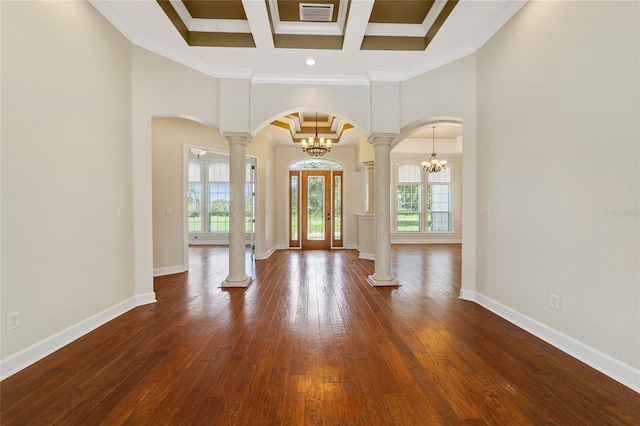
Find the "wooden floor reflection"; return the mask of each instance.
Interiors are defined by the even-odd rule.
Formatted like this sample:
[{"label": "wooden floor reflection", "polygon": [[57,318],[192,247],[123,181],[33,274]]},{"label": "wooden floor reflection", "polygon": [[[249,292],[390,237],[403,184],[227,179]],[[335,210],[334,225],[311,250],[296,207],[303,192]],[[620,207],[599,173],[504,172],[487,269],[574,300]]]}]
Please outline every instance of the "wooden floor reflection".
[{"label": "wooden floor reflection", "polygon": [[2,425],[93,425],[315,425],[516,425],[539,424],[578,425],[633,425],[640,419],[640,396],[473,303],[460,300],[461,245],[392,246],[392,271],[402,285],[396,288],[372,288],[365,280],[373,271],[373,261],[359,259],[354,250],[316,251],[278,250],[267,260],[252,262],[248,255],[248,269],[255,279],[247,289],[220,289],[220,284],[228,274],[227,248],[202,246],[190,248],[190,272],[155,278],[157,303],[136,308],[1,383]]}]

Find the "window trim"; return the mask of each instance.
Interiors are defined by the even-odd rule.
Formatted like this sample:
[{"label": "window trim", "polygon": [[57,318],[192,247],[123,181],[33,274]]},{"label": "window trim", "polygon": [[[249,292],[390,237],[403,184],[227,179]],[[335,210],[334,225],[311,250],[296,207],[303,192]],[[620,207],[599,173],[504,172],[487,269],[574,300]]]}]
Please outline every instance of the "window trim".
[{"label": "window trim", "polygon": [[[422,170],[420,163],[409,160],[399,161],[394,164],[395,168],[392,181],[394,197],[390,200],[392,211],[392,228],[391,232],[395,234],[412,235],[429,235],[433,234],[446,235],[454,234],[453,205],[454,196],[453,175],[450,162],[447,166],[449,169],[449,178],[448,182],[430,182],[428,174]],[[397,191],[398,185],[416,184],[420,185],[420,231],[402,231],[398,230],[398,208]],[[449,230],[445,231],[438,231],[428,230],[428,223],[430,212],[428,206],[428,187],[431,185],[447,185],[449,188],[449,198],[448,202],[449,208]],[[408,164],[420,166],[420,183],[410,183],[398,181],[400,167]],[[435,212],[439,214],[444,212]]]}]

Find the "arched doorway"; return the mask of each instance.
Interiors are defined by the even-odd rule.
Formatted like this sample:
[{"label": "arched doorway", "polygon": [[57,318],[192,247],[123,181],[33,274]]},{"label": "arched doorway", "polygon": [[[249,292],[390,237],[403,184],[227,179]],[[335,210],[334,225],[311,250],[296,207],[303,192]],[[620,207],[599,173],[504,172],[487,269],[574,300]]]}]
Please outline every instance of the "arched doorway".
[{"label": "arched doorway", "polygon": [[305,159],[293,163],[289,169],[289,246],[305,249],[327,249],[343,247],[342,195],[343,191],[343,168],[341,164],[333,160],[319,159]]}]

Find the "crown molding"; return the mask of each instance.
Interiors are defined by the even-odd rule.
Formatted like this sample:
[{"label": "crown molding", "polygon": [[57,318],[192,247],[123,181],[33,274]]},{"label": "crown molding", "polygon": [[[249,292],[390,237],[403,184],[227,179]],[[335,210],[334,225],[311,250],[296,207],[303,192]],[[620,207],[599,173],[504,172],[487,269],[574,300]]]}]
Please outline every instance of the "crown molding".
[{"label": "crown molding", "polygon": [[370,85],[370,79],[363,76],[342,76],[338,75],[332,76],[313,76],[293,75],[255,74],[250,81],[255,84],[299,84],[340,85]]}]

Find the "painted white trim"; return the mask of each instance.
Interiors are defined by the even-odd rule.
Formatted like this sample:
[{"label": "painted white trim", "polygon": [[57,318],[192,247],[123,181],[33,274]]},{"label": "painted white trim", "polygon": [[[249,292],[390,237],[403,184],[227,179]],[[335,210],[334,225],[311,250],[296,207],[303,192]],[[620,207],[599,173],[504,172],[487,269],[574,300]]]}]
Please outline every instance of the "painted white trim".
[{"label": "painted white trim", "polygon": [[463,240],[459,239],[406,239],[394,238],[392,233],[391,244],[461,244]]},{"label": "painted white trim", "polygon": [[275,254],[276,248],[274,247],[265,253],[258,254],[257,253],[255,257],[256,259],[257,260],[263,260],[269,258],[274,252]]},{"label": "painted white trim", "polygon": [[72,342],[110,321],[132,309],[138,306],[155,302],[155,293],[151,292],[129,298],[88,318],[46,338],[18,352],[4,358],[0,360],[0,380],[3,380],[31,365]]},{"label": "painted white trim", "polygon": [[508,307],[492,299],[477,292],[463,289],[460,294],[461,299],[472,301],[480,305],[517,326],[588,365],[640,394],[640,370],[622,362],[608,355],[573,338]]},{"label": "painted white trim", "polygon": [[157,268],[153,270],[153,275],[154,277],[167,275],[184,272],[187,270],[184,266],[185,265],[176,265],[176,266]]},{"label": "painted white trim", "polygon": [[369,253],[364,253],[360,252],[358,257],[361,259],[370,260],[376,261],[375,260],[375,254]]},{"label": "painted white trim", "polygon": [[135,300],[136,306],[142,306],[147,304],[151,304],[156,302],[155,292],[148,292],[150,293],[139,294],[135,296]]}]

